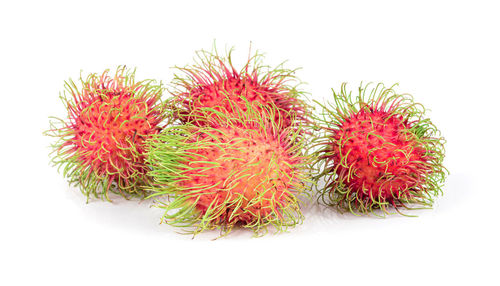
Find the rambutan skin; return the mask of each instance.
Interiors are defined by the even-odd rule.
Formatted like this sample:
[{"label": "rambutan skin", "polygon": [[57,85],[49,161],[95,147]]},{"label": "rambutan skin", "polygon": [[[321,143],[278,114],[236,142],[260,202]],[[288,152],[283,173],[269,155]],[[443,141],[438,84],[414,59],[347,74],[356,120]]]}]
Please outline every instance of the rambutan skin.
[{"label": "rambutan skin", "polygon": [[282,231],[301,222],[303,218],[299,205],[298,196],[305,195],[309,186],[305,184],[310,181],[310,157],[302,153],[304,142],[295,139],[300,138],[291,127],[282,129],[264,118],[246,116],[237,120],[225,118],[222,114],[218,119],[218,128],[188,124],[170,127],[148,141],[148,162],[152,170],[150,174],[154,178],[153,191],[155,195],[169,197],[171,201],[160,204],[165,210],[164,221],[171,225],[192,228],[187,232],[195,234],[208,229],[219,228],[224,236],[236,226],[252,229],[257,235],[267,232],[267,226],[271,225],[278,231]]},{"label": "rambutan skin", "polygon": [[257,53],[249,59],[242,69],[238,71],[233,65],[230,51],[226,57],[219,56],[216,50],[212,53],[204,50],[197,52],[197,64],[178,69],[184,74],[175,76],[173,83],[174,89],[171,93],[174,99],[173,101],[179,117],[183,122],[190,122],[197,125],[208,123],[203,119],[199,120],[200,116],[199,109],[204,108],[212,108],[216,111],[225,113],[232,117],[237,110],[246,110],[248,103],[258,112],[261,105],[274,108],[278,111],[274,120],[283,120],[282,129],[292,125],[291,119],[301,122],[308,122],[311,112],[310,107],[303,99],[303,92],[298,89],[297,79],[294,75],[295,70],[289,70],[280,65],[273,69],[262,64],[263,56]]},{"label": "rambutan skin", "polygon": [[101,197],[109,200],[109,191],[126,196],[145,196],[144,186],[148,185],[150,180],[147,175],[148,168],[144,163],[144,142],[150,136],[158,133],[162,128],[161,124],[168,116],[166,105],[161,100],[163,87],[152,80],[135,81],[135,71],[120,66],[112,77],[107,69],[102,75],[90,74],[86,79],[80,78],[79,85],[71,80],[65,83],[65,92],[60,96],[68,111],[67,119],[53,118],[50,129],[45,134],[59,139],[53,146],[52,161],[56,166],[63,169],[63,173],[70,183],[79,186],[82,192],[88,197],[92,194],[96,197]]},{"label": "rambutan skin", "polygon": [[388,214],[391,207],[399,212],[400,207],[411,209],[411,205],[432,206],[434,196],[440,195],[447,171],[442,164],[444,157],[444,139],[438,130],[425,115],[425,109],[420,105],[415,103],[409,95],[396,93],[394,87],[386,88],[382,83],[373,87],[360,85],[358,96],[354,99],[343,83],[340,94],[333,92],[335,102],[329,106],[323,105],[323,114],[318,118],[320,134],[317,139],[317,145],[322,146],[318,153],[317,165],[324,168],[317,174],[316,180],[325,179],[325,187],[319,190],[323,202],[356,213],[368,213],[381,208],[384,214]]}]

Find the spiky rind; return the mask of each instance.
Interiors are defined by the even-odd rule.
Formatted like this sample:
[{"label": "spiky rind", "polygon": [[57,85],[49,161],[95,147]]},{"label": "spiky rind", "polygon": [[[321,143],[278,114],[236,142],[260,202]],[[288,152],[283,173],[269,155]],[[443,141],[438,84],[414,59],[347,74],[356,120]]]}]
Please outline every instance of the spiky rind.
[{"label": "spiky rind", "polygon": [[194,65],[177,69],[183,73],[174,77],[173,86],[174,105],[179,117],[184,122],[190,122],[197,125],[206,123],[203,119],[199,121],[200,115],[200,109],[208,107],[223,112],[231,112],[235,106],[239,109],[245,110],[249,102],[257,112],[261,105],[276,108],[275,121],[279,117],[283,122],[282,129],[292,125],[292,119],[301,122],[309,121],[310,107],[303,99],[304,92],[297,89],[300,84],[294,75],[295,71],[287,69],[281,64],[275,68],[271,68],[263,64],[263,55],[258,53],[250,56],[247,62],[240,71],[236,70],[231,60],[232,48],[226,56],[220,56],[214,46],[213,52],[201,50],[197,52],[197,58]]},{"label": "spiky rind", "polygon": [[68,180],[71,185],[77,185],[88,198],[92,195],[109,200],[109,192],[118,193],[125,197],[146,195],[144,187],[150,184],[150,179],[147,175],[148,168],[144,163],[144,141],[150,136],[159,132],[163,121],[168,118],[166,105],[161,100],[163,89],[162,85],[157,83],[153,80],[135,81],[135,70],[130,70],[123,67],[118,67],[115,74],[110,77],[108,69],[100,75],[93,73],[88,75],[85,79],[81,77],[77,83],[72,80],[65,82],[65,91],[59,96],[68,111],[67,118],[63,119],[52,117],[50,129],[44,133],[58,139],[52,146],[53,150],[51,154],[53,164],[63,170],[63,174]]},{"label": "spiky rind", "polygon": [[[320,104],[324,110],[316,119],[320,126],[320,134],[317,139],[318,155],[316,180],[323,179],[326,187],[319,189],[321,202],[358,214],[374,213],[383,216],[390,213],[391,207],[399,213],[401,208],[432,207],[434,197],[441,194],[447,171],[443,165],[445,151],[444,146],[445,141],[440,132],[425,115],[425,110],[422,105],[414,102],[412,96],[396,93],[394,86],[387,88],[382,83],[370,88],[370,84],[359,87],[358,93],[354,98],[343,83],[339,94],[333,91],[333,102],[326,105]],[[382,213],[373,211],[381,208]]]},{"label": "spiky rind", "polygon": [[[259,112],[251,113],[252,106],[237,119],[212,109],[203,109],[199,111],[211,116],[211,121],[217,121],[216,127],[205,124],[200,125],[184,124],[167,128],[149,141],[147,158],[152,170],[154,196],[170,197],[170,202],[159,200],[159,206],[165,209],[163,221],[174,226],[184,227],[187,233],[196,234],[209,229],[220,229],[222,235],[227,234],[236,226],[252,229],[258,235],[266,233],[271,225],[278,232],[294,226],[304,220],[299,205],[298,196],[305,195],[310,187],[310,171],[311,157],[303,153],[303,141],[299,135],[300,128],[281,128],[278,123],[256,115],[268,108],[263,106]],[[273,111],[268,114],[274,116]]]}]

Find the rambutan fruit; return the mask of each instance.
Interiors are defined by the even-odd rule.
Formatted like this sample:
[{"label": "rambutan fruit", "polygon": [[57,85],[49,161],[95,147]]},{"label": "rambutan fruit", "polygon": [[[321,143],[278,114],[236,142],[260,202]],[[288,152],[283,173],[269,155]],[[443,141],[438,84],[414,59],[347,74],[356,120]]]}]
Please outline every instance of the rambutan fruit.
[{"label": "rambutan fruit", "polygon": [[178,115],[183,122],[190,122],[197,125],[207,123],[204,119],[200,120],[200,108],[208,107],[220,112],[225,112],[230,116],[234,115],[235,110],[246,110],[248,103],[257,111],[261,106],[272,107],[278,111],[273,119],[283,121],[282,128],[292,125],[292,118],[297,121],[307,121],[310,113],[309,107],[302,98],[303,92],[298,89],[299,83],[294,75],[295,70],[286,69],[282,64],[273,69],[263,64],[263,54],[256,53],[248,59],[242,69],[238,71],[233,65],[231,57],[232,49],[227,56],[219,56],[214,46],[214,52],[202,51],[197,51],[197,58],[194,65],[178,69],[183,75],[175,75],[173,82],[174,88],[172,92]]},{"label": "rambutan fruit", "polygon": [[[443,165],[445,141],[438,130],[425,115],[425,110],[422,105],[415,103],[410,95],[397,93],[393,87],[386,88],[383,84],[360,86],[358,94],[354,99],[346,89],[346,84],[342,84],[340,94],[333,91],[334,101],[327,106],[322,104],[323,109],[322,116],[317,118],[322,132],[318,137],[320,149],[317,157],[321,172],[317,174],[316,179],[325,179],[325,187],[319,190],[323,203],[337,206],[342,210],[348,210],[356,214],[374,213],[378,215],[387,215],[391,208],[400,213],[400,208],[430,207],[433,203],[433,198],[440,194],[447,172]],[[383,213],[373,211],[379,208]]]},{"label": "rambutan fruit", "polygon": [[[200,108],[199,112],[203,117],[218,121],[216,127],[205,124],[196,125],[191,123],[169,126],[149,140],[147,161],[151,167],[150,175],[153,179],[152,196],[169,197],[169,202],[159,200],[159,206],[165,209],[163,222],[175,226],[185,227],[187,233],[196,234],[208,229],[219,229],[222,236],[228,233],[236,226],[252,229],[258,236],[268,231],[268,226],[279,232],[300,223],[303,218],[299,205],[299,197],[308,193],[310,178],[309,166],[313,162],[308,155],[303,153],[304,141],[300,135],[301,129],[292,125],[282,129],[282,121],[267,120],[277,112],[261,105],[258,112],[251,113],[252,105],[236,119],[224,113],[213,113],[213,109]],[[263,118],[263,112],[268,115]]]},{"label": "rambutan fruit", "polygon": [[70,184],[79,186],[81,190],[88,198],[92,194],[109,200],[108,193],[113,192],[125,196],[145,196],[144,186],[149,185],[151,179],[147,176],[148,168],[144,163],[144,142],[150,136],[158,133],[162,128],[161,124],[168,117],[166,105],[160,99],[164,88],[153,80],[135,81],[135,70],[129,70],[124,67],[119,67],[114,76],[110,76],[108,69],[100,75],[92,73],[85,80],[80,76],[79,86],[71,79],[65,83],[65,90],[60,97],[68,111],[66,120],[53,117],[50,130],[46,131],[46,135],[58,138],[57,143],[53,144],[52,161],[59,168],[63,167],[63,175],[68,179]]}]

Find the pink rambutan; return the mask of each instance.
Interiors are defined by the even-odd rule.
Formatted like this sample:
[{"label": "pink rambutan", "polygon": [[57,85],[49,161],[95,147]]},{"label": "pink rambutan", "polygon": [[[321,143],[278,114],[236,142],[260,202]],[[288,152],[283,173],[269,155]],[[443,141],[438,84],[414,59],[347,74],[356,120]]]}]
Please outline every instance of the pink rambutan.
[{"label": "pink rambutan", "polygon": [[398,212],[400,207],[410,208],[412,204],[427,206],[432,205],[434,196],[439,194],[447,172],[442,164],[444,156],[444,140],[437,129],[425,115],[425,109],[419,104],[414,103],[410,96],[396,93],[393,87],[387,88],[380,84],[373,88],[367,86],[360,86],[358,95],[354,98],[345,90],[347,85],[343,84],[340,93],[333,92],[335,102],[329,106],[323,106],[323,116],[318,119],[324,134],[320,139],[322,148],[319,152],[319,165],[324,167],[316,179],[324,178],[326,182],[324,189],[320,190],[323,202],[349,210],[354,213],[364,213],[371,212],[375,209],[382,209],[386,214],[391,206]]},{"label": "pink rambutan", "polygon": [[109,190],[127,197],[131,195],[144,196],[144,186],[148,185],[150,180],[147,175],[148,168],[144,163],[144,142],[150,136],[159,132],[162,128],[160,124],[167,118],[167,110],[160,99],[163,89],[160,84],[156,84],[154,80],[135,81],[135,71],[128,70],[124,67],[119,67],[113,77],[109,76],[107,69],[102,75],[90,74],[86,79],[80,78],[80,87],[71,80],[65,83],[65,92],[60,96],[68,111],[67,119],[54,118],[51,122],[51,129],[45,133],[59,139],[53,146],[53,164],[63,168],[63,175],[68,178],[70,184],[78,185],[83,193],[88,197],[93,193],[96,197],[100,195],[109,200],[108,194]]},{"label": "pink rambutan", "polygon": [[[216,127],[204,125],[184,124],[169,127],[149,141],[147,161],[151,166],[151,176],[154,180],[153,187],[154,195],[167,196],[171,202],[164,202],[159,205],[165,209],[164,221],[170,225],[195,228],[188,232],[196,234],[207,229],[219,228],[223,234],[227,234],[236,226],[252,229],[259,234],[267,230],[267,225],[273,225],[279,232],[302,221],[302,217],[297,196],[303,194],[308,187],[305,182],[310,181],[308,167],[311,162],[310,158],[302,151],[304,142],[298,134],[301,130],[292,126],[281,128],[276,122],[248,112],[252,106],[237,119],[221,113],[214,116],[211,109],[199,109],[204,116],[209,116],[218,123]],[[260,107],[260,115],[265,109],[268,116],[275,116],[274,112],[267,113],[267,107]]]},{"label": "pink rambutan", "polygon": [[174,104],[182,121],[197,124],[207,124],[205,118],[200,118],[199,108],[212,108],[217,112],[224,112],[228,115],[238,117],[234,113],[238,110],[246,110],[248,103],[258,112],[261,105],[274,108],[278,111],[275,116],[275,120],[279,118],[283,121],[282,128],[292,125],[291,119],[301,122],[306,121],[309,115],[309,107],[301,98],[303,93],[297,89],[298,85],[294,74],[296,70],[289,70],[280,65],[273,69],[262,64],[263,56],[257,53],[251,57],[239,72],[232,64],[231,55],[231,50],[226,57],[221,57],[216,52],[198,51],[197,56],[197,61],[194,65],[178,69],[184,73],[184,77],[176,74],[173,84],[176,88],[172,91]]}]

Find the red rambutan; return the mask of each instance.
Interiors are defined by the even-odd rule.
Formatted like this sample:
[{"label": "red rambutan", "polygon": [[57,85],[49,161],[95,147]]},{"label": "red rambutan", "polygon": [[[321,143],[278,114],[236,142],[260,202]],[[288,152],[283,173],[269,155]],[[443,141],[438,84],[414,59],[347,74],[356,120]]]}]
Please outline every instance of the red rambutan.
[{"label": "red rambutan", "polygon": [[83,193],[88,197],[93,193],[97,198],[99,194],[109,200],[108,193],[110,191],[121,194],[126,197],[130,195],[144,196],[144,186],[148,185],[150,180],[147,175],[148,168],[144,163],[144,142],[150,136],[159,132],[163,128],[159,125],[167,118],[165,105],[160,100],[163,88],[152,80],[135,82],[135,71],[128,70],[124,67],[119,67],[113,77],[108,75],[108,70],[101,75],[91,73],[86,79],[80,78],[80,88],[71,80],[65,83],[65,92],[60,96],[68,111],[67,119],[54,118],[51,122],[51,129],[45,133],[59,139],[53,146],[53,164],[63,168],[63,175],[68,178],[70,184],[78,185]]},{"label": "red rambutan", "polygon": [[[151,176],[154,180],[153,189],[156,195],[167,195],[172,201],[160,204],[165,210],[164,221],[169,224],[183,227],[190,226],[195,228],[189,232],[195,234],[207,229],[219,228],[223,234],[229,233],[235,225],[252,229],[258,234],[266,230],[268,225],[273,225],[279,232],[302,221],[302,216],[296,195],[303,194],[308,187],[305,183],[310,181],[308,167],[311,160],[302,151],[304,142],[299,139],[300,128],[281,128],[276,122],[248,113],[249,108],[240,118],[228,117],[221,113],[214,117],[218,123],[217,127],[189,124],[168,127],[149,141],[147,161],[151,166]],[[199,112],[209,115],[213,110],[201,108]],[[259,114],[268,109],[261,106]],[[274,112],[265,112],[270,116],[275,116]]]},{"label": "red rambutan", "polygon": [[[251,57],[240,71],[236,70],[232,63],[231,57],[232,49],[225,58],[220,56],[215,52],[202,51],[197,52],[197,61],[194,65],[178,69],[184,73],[185,77],[176,75],[173,84],[176,88],[172,91],[175,106],[182,121],[197,124],[207,124],[206,118],[200,118],[199,108],[212,108],[216,111],[223,112],[230,116],[238,117],[240,115],[234,115],[235,110],[241,110],[245,111],[248,104],[258,111],[261,105],[274,108],[278,111],[275,116],[275,120],[279,118],[283,121],[282,128],[292,125],[291,119],[301,122],[307,119],[310,111],[308,105],[300,98],[303,93],[297,89],[298,84],[294,85],[297,81],[294,75],[295,71],[284,68],[282,64],[273,69],[262,64],[263,55],[257,53]],[[202,116],[211,116],[206,114]]]},{"label": "red rambutan", "polygon": [[394,207],[397,212],[400,207],[410,208],[411,203],[430,207],[433,202],[433,197],[441,193],[441,186],[445,179],[446,171],[442,164],[444,156],[444,140],[437,129],[425,115],[425,109],[419,104],[414,103],[412,98],[405,94],[397,94],[393,88],[385,88],[381,83],[370,89],[369,85],[359,87],[359,94],[353,99],[343,83],[340,94],[333,92],[335,102],[328,107],[323,105],[323,116],[317,120],[322,123],[323,137],[320,138],[322,148],[319,152],[319,165],[324,167],[316,179],[325,178],[326,184],[321,193],[322,201],[356,213],[367,213],[379,208],[388,213],[388,207]]}]

